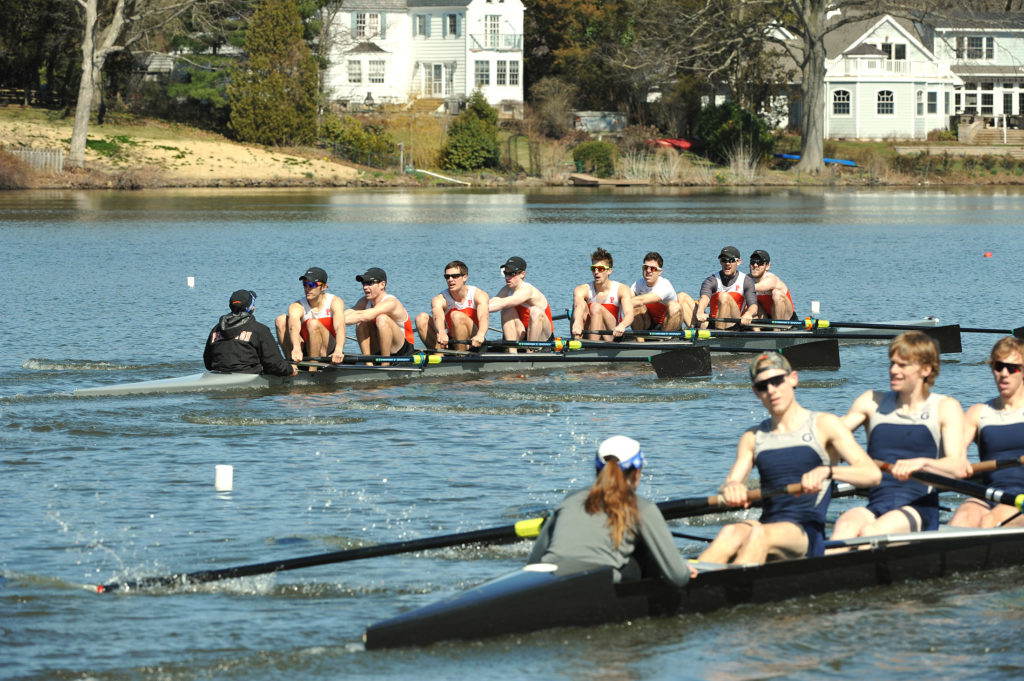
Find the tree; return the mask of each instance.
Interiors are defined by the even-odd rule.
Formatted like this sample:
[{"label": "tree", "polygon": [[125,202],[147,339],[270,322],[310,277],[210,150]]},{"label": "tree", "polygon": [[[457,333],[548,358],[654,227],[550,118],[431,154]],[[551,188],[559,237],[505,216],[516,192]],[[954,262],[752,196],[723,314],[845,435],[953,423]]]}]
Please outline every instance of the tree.
[{"label": "tree", "polygon": [[444,168],[454,170],[470,170],[496,167],[500,160],[500,152],[497,138],[498,128],[497,124],[498,116],[496,109],[490,106],[481,92],[477,90],[469,97],[466,110],[457,116],[448,129],[445,145],[441,152],[441,164]]},{"label": "tree", "polygon": [[245,37],[245,58],[230,69],[231,81],[227,91],[231,109],[229,126],[240,140],[269,144],[298,144],[311,142],[315,138],[318,95],[318,76],[316,63],[303,37],[303,24],[294,0],[264,0],[255,13]]}]

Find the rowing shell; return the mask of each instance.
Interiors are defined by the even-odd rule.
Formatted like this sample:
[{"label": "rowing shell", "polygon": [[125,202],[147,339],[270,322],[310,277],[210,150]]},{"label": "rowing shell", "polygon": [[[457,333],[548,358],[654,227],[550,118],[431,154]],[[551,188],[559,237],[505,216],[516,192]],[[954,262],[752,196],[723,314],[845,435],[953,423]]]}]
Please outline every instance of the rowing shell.
[{"label": "rowing shell", "polygon": [[1019,565],[1024,561],[1024,529],[1002,529],[988,530],[945,530],[854,539],[862,548],[845,553],[749,566],[726,566],[700,574],[681,589],[662,579],[648,579],[614,584],[612,568],[604,567],[562,576],[545,565],[527,567],[441,601],[369,626],[363,636],[367,649],[423,645],[451,639],[473,639],[566,626],[589,626],[644,617],[707,612],[744,603],[765,603],[826,593]]}]

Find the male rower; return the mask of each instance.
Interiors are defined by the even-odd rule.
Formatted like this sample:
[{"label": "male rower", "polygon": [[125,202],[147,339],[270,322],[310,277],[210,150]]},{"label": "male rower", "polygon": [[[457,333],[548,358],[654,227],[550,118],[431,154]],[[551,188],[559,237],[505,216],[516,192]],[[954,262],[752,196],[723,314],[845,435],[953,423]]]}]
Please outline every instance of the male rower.
[{"label": "male rower", "polygon": [[681,329],[683,316],[677,293],[669,280],[661,275],[663,268],[663,258],[658,252],[649,252],[644,257],[642,264],[642,278],[635,280],[630,289],[633,296],[634,317],[631,327],[635,330],[647,330],[652,329],[672,331]]},{"label": "male rower", "polygon": [[500,311],[503,335],[505,340],[516,341],[546,341],[553,336],[553,324],[550,306],[545,296],[535,287],[525,281],[526,263],[522,257],[512,256],[500,268],[505,280],[505,286],[501,288],[497,295],[490,299],[488,308],[491,312]]},{"label": "male rower", "polygon": [[891,470],[884,473],[881,482],[869,489],[868,506],[848,509],[836,521],[831,539],[838,539],[938,529],[939,521],[938,494],[933,488],[910,479],[910,475],[918,470],[962,479],[970,473],[964,441],[963,414],[959,401],[931,391],[940,369],[938,347],[932,338],[923,333],[914,331],[898,335],[889,346],[890,391],[867,391],[856,399],[843,420],[852,431],[863,425],[867,433],[867,450],[872,458],[891,464]]},{"label": "male rower", "polygon": [[[764,499],[760,520],[745,520],[725,526],[698,559],[706,562],[747,564],[823,554],[826,513],[831,497],[832,479],[863,487],[877,484],[881,478],[880,472],[838,417],[829,413],[808,411],[794,399],[799,376],[779,352],[765,352],[752,361],[749,372],[753,390],[769,413],[770,418],[744,432],[738,444],[736,459],[721,489],[721,495],[729,506],[749,507],[746,477],[757,466],[762,489],[771,489],[795,483],[801,483],[803,494],[774,496]],[[836,465],[846,461],[848,466]]]},{"label": "male rower", "polygon": [[634,316],[632,293],[624,284],[611,280],[613,265],[612,254],[599,246],[591,255],[591,269],[593,282],[575,286],[571,330],[573,338],[581,338],[586,330],[588,340],[609,340],[606,336],[594,332],[603,331],[610,331],[613,339],[621,338],[627,327],[633,322]]},{"label": "male rower", "polygon": [[749,260],[749,267],[750,277],[754,282],[755,291],[758,303],[757,319],[790,320],[796,320],[795,307],[789,289],[782,280],[770,271],[771,263],[769,254],[763,250],[759,249],[754,251]]},{"label": "male rower", "polygon": [[331,363],[342,363],[343,357],[345,318],[343,298],[327,292],[327,273],[320,267],[311,267],[299,278],[304,290],[304,297],[290,304],[286,313],[278,316],[275,321],[278,340],[286,356],[295,362],[311,357],[330,356]]},{"label": "male rower", "polygon": [[256,294],[249,290],[239,290],[230,295],[229,304],[230,313],[222,316],[209,334],[204,351],[204,365],[208,371],[258,374],[262,373],[281,376],[293,376],[298,370],[286,361],[268,327],[256,321],[254,315]]},{"label": "male rower", "polygon": [[[721,269],[706,278],[702,283],[697,302],[694,307],[692,327],[707,328],[709,316],[705,311],[710,305],[710,317],[715,318],[740,318],[740,325],[747,325],[758,312],[758,304],[753,280],[738,270],[741,263],[740,252],[736,247],[726,246],[721,251],[718,257]],[[719,329],[730,328],[734,324],[727,322],[715,322],[715,327]]]},{"label": "male rower", "polygon": [[345,311],[346,323],[356,325],[356,337],[362,353],[383,356],[405,356],[413,354],[415,340],[412,323],[406,309],[398,299],[386,291],[387,276],[384,270],[371,266],[364,274],[356,276],[356,280],[362,285],[363,295],[351,309]]},{"label": "male rower", "polygon": [[[420,338],[429,349],[448,348],[450,340],[470,341],[468,346],[475,349],[482,347],[488,330],[489,310],[489,295],[481,289],[468,284],[468,266],[463,262],[455,259],[444,267],[444,277],[447,288],[433,298],[431,302],[431,313],[420,313],[415,320]],[[467,344],[457,344],[455,349],[467,349]]]},{"label": "male rower", "polygon": [[[1024,452],[1024,341],[1015,337],[1005,337],[996,342],[990,353],[989,363],[999,396],[983,403],[975,404],[966,411],[964,433],[965,446],[973,441],[977,444],[980,462],[994,461],[998,462],[1017,461]],[[1013,506],[970,498],[960,505],[949,522],[949,526],[991,528],[1005,526],[1024,526],[1024,518]],[[1011,495],[1024,494],[1024,466],[1012,465],[984,474],[983,485],[999,489]]]}]

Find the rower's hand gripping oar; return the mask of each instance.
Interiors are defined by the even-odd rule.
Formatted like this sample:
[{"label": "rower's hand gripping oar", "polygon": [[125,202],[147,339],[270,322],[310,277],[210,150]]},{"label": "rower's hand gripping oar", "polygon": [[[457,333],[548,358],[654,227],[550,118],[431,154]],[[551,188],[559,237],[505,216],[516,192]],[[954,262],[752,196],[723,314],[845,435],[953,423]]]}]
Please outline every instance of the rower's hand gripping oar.
[{"label": "rower's hand gripping oar", "polygon": [[[934,487],[956,492],[978,499],[1011,506],[1019,510],[1024,510],[1024,494],[1013,495],[1002,490],[972,482],[949,477],[924,471],[917,471],[908,476],[916,481]],[[888,462],[873,460],[884,471],[891,472],[892,466]]]},{"label": "rower's hand gripping oar", "polygon": [[[537,537],[543,524],[548,515],[544,515],[504,526],[317,554],[294,558],[216,569],[149,577],[123,582],[112,582],[95,587],[97,594],[155,587],[175,587],[278,572],[405,553],[483,543],[507,543]],[[707,497],[697,497],[664,501],[657,504],[666,519],[695,516],[714,512],[726,507],[724,499],[718,494]],[[784,494],[797,494],[802,492],[802,487],[798,482],[784,487],[748,491],[748,498],[753,506],[767,498]]]}]

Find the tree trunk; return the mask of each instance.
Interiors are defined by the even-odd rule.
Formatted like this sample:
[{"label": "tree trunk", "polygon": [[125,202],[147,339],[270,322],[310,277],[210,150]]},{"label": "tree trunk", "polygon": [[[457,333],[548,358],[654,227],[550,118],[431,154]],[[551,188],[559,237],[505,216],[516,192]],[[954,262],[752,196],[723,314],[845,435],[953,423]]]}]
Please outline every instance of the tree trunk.
[{"label": "tree trunk", "polygon": [[805,52],[801,71],[802,75],[803,112],[802,119],[801,158],[796,167],[800,171],[818,175],[824,170],[823,153],[825,102],[825,88],[826,58],[824,41],[825,29],[825,9],[823,0],[804,0],[805,31],[803,35]]},{"label": "tree trunk", "polygon": [[95,34],[97,19],[97,0],[86,0],[81,3],[85,12],[82,46],[82,71],[78,94],[73,130],[67,164],[72,167],[84,168],[84,157],[93,95],[95,88],[96,69],[94,63],[96,54],[95,45]]}]

